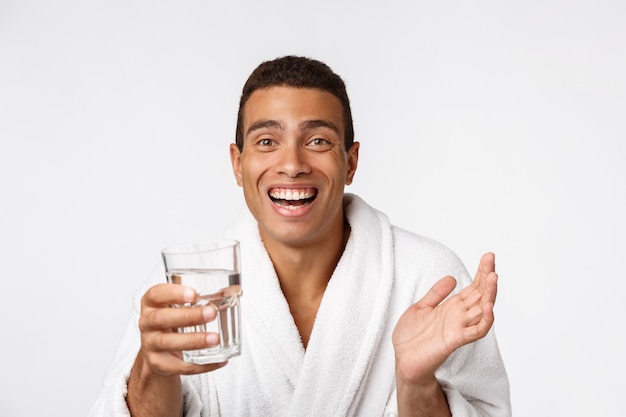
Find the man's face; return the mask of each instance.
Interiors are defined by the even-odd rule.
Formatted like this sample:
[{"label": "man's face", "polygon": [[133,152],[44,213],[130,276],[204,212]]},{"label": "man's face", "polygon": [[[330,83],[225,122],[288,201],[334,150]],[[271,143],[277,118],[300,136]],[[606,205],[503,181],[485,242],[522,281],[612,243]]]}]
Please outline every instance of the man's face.
[{"label": "man's face", "polygon": [[344,148],[344,126],[342,106],[339,100],[330,93],[315,89],[278,86],[254,91],[245,105],[243,121],[243,149],[241,153],[233,143],[230,149],[232,165],[238,185],[242,186],[247,205],[258,222],[261,234],[265,243],[279,243],[296,247],[324,242],[324,238],[343,231],[343,200],[344,186],[351,183],[357,165],[359,144],[355,143],[347,152]]}]

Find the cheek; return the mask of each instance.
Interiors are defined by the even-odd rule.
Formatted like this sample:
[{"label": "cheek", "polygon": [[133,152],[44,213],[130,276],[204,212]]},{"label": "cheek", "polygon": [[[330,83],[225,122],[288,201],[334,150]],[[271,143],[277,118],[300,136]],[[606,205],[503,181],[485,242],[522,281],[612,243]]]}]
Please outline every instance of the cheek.
[{"label": "cheek", "polygon": [[240,176],[240,181],[243,186],[252,187],[256,188],[256,184],[260,181],[266,169],[263,167],[267,165],[262,162],[258,157],[253,159],[247,160],[241,165]]},{"label": "cheek", "polygon": [[344,185],[349,179],[349,174],[347,165],[343,159],[338,159],[340,160],[335,160],[331,163],[327,164],[324,169],[328,176],[332,178],[338,185]]}]

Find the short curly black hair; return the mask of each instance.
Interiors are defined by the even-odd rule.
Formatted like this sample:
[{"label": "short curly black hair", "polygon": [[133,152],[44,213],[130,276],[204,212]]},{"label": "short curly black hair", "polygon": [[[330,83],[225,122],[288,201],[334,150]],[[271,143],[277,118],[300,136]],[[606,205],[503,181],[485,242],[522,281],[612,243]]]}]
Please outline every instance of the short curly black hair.
[{"label": "short curly black hair", "polygon": [[344,129],[345,135],[344,140],[345,150],[351,149],[354,139],[354,132],[351,108],[344,81],[323,62],[310,58],[290,55],[263,62],[252,72],[244,85],[239,105],[236,132],[236,144],[239,150],[243,150],[243,120],[244,106],[254,91],[275,86],[285,86],[299,88],[313,88],[328,92],[338,98],[343,108]]}]

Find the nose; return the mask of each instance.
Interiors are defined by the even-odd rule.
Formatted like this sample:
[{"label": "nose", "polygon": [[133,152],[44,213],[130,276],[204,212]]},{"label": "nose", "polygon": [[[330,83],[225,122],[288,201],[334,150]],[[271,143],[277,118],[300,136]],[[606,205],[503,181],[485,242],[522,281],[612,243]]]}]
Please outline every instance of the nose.
[{"label": "nose", "polygon": [[302,174],[310,173],[310,166],[307,161],[306,150],[296,144],[291,144],[280,150],[280,157],[277,168],[280,173],[285,174],[291,178],[295,178]]}]

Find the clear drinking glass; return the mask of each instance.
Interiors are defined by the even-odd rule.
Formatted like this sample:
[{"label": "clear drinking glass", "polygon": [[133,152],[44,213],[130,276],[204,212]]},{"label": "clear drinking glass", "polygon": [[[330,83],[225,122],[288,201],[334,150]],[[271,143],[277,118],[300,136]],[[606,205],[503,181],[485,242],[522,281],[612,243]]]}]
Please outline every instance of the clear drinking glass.
[{"label": "clear drinking glass", "polygon": [[213,304],[218,312],[215,320],[205,324],[177,329],[180,333],[201,332],[217,332],[220,337],[220,344],[214,347],[182,352],[185,361],[199,364],[216,363],[222,362],[241,353],[240,300],[242,293],[240,271],[240,246],[237,240],[215,239],[172,246],[161,250],[168,283],[180,284],[194,288],[199,295],[196,304],[175,305],[174,307],[185,308],[200,307]]}]

